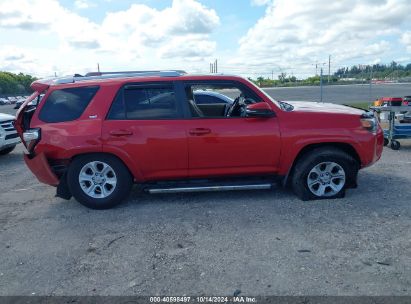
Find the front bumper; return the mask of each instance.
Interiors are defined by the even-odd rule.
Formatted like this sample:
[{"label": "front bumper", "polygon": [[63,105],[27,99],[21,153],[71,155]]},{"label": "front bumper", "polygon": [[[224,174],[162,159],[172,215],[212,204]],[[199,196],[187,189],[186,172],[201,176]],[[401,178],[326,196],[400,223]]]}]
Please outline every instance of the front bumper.
[{"label": "front bumper", "polygon": [[376,135],[371,138],[368,140],[362,143],[361,163],[361,167],[363,168],[368,167],[372,165],[380,159],[382,155],[384,143],[384,135],[383,130],[379,126]]},{"label": "front bumper", "polygon": [[41,182],[52,186],[56,186],[59,184],[59,180],[52,170],[44,154],[42,153],[32,157],[26,154],[24,155],[24,159],[26,164],[31,171],[37,178]]}]

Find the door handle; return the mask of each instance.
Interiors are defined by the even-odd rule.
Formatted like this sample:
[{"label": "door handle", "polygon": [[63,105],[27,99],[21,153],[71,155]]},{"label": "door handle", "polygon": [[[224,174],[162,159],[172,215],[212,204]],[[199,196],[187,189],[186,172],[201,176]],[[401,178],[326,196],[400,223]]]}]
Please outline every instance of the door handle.
[{"label": "door handle", "polygon": [[115,131],[110,131],[110,135],[119,137],[120,136],[129,136],[133,134],[133,132],[128,130],[113,130]]},{"label": "door handle", "polygon": [[197,136],[203,135],[211,133],[211,130],[207,128],[194,128],[196,129],[191,129],[189,132],[190,135]]}]

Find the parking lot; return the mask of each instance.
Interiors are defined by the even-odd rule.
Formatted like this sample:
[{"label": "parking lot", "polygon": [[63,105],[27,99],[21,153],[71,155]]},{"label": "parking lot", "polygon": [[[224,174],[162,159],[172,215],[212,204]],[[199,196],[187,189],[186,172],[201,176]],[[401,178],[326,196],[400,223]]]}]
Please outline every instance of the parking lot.
[{"label": "parking lot", "polygon": [[[1,295],[231,295],[235,292],[245,295],[411,295],[411,143],[403,140],[401,150],[395,151],[385,148],[381,162],[360,172],[358,189],[348,190],[345,199],[301,202],[289,191],[282,189],[236,192],[149,195],[134,189],[127,202],[112,210],[96,211],[86,209],[73,199],[69,201],[54,197],[55,189],[39,183],[24,165],[21,145],[10,154],[0,158],[0,291]],[[2,106],[1,112],[11,111],[8,106]]]}]

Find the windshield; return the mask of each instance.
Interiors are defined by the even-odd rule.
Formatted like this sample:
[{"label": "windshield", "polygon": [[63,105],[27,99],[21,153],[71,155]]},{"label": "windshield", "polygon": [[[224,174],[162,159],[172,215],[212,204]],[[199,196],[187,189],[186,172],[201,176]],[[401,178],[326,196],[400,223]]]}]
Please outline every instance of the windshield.
[{"label": "windshield", "polygon": [[287,103],[282,101],[278,101],[274,99],[268,94],[267,93],[252,82],[248,80],[247,80],[248,82],[261,92],[266,97],[273,103],[282,110],[288,112],[293,110],[294,108],[293,106]]},{"label": "windshield", "polygon": [[252,82],[248,80],[247,80],[251,85],[259,91],[263,93],[263,95],[269,99],[272,103],[274,103],[277,107],[282,108],[281,103],[274,99],[263,90],[257,86],[257,85]]}]

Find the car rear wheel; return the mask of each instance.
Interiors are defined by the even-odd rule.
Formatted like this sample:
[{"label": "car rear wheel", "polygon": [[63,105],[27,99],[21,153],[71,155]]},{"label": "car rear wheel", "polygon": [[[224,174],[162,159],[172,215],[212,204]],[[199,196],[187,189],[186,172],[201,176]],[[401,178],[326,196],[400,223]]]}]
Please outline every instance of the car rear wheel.
[{"label": "car rear wheel", "polygon": [[67,181],[70,190],[75,199],[88,208],[97,209],[106,209],[111,208],[123,201],[129,194],[132,184],[132,178],[128,170],[120,160],[112,156],[108,155],[93,154],[79,157],[72,162],[67,173]]},{"label": "car rear wheel", "polygon": [[13,146],[12,146],[2,150],[0,150],[0,155],[5,155],[10,153],[15,149],[16,145],[15,145]]},{"label": "car rear wheel", "polygon": [[295,166],[292,178],[292,186],[293,190],[298,197],[303,200],[310,200],[332,198],[339,198],[344,197],[347,185],[355,181],[358,171],[358,163],[348,154],[336,148],[318,148],[302,156]]}]

